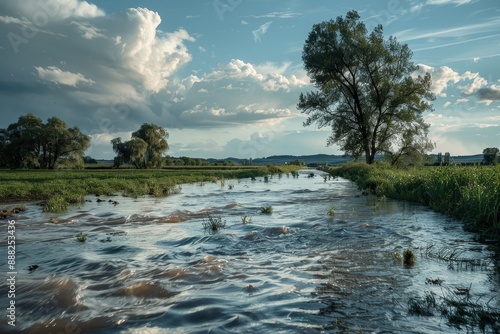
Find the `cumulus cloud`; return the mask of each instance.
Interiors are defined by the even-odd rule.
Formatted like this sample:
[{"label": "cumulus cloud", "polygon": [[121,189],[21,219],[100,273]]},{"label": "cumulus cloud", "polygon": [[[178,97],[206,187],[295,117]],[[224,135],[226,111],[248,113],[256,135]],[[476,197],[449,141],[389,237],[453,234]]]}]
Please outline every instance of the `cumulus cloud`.
[{"label": "cumulus cloud", "polygon": [[[297,98],[301,91],[311,89],[308,78],[302,67],[294,67],[290,62],[253,64],[240,59],[234,59],[193,75],[184,75],[180,70],[193,59],[189,50],[195,40],[187,30],[159,31],[161,20],[160,14],[144,8],[132,8],[120,12],[108,13],[84,1],[70,0],[65,2],[53,0],[45,1],[28,0],[0,2],[0,30],[8,32],[0,35],[3,56],[0,68],[0,94],[4,114],[0,128],[16,121],[20,115],[32,112],[44,119],[55,116],[64,120],[71,126],[77,125],[86,133],[92,135],[93,149],[112,155],[109,144],[110,139],[137,129],[144,122],[154,123],[169,129],[189,129],[239,127],[274,125],[299,114],[296,108]],[[14,49],[7,34],[14,34],[22,38]],[[29,38],[23,35],[23,29],[38,23]],[[258,37],[266,33],[270,23],[259,29]],[[44,12],[47,20],[41,21],[38,15]],[[218,142],[221,148],[224,142]],[[193,149],[186,146],[184,150]]]},{"label": "cumulus cloud", "polygon": [[[14,123],[20,115],[33,111],[43,119],[54,116],[64,119],[70,124],[76,124],[89,133],[110,132],[122,129],[130,130],[136,128],[139,122],[153,122],[161,125],[161,109],[156,108],[150,97],[160,92],[173,90],[170,86],[179,86],[181,90],[191,88],[194,78],[177,79],[177,72],[192,59],[186,44],[195,41],[184,28],[169,33],[158,30],[161,19],[158,13],[142,8],[130,9],[120,12],[107,14],[99,8],[84,1],[43,1],[29,0],[24,1],[10,1],[0,3],[0,28],[8,33],[0,35],[0,44],[7,47],[3,53],[0,71],[12,75],[0,77],[1,96],[4,109],[12,111],[3,122]],[[27,35],[26,27],[32,28]]]},{"label": "cumulus cloud", "polygon": [[436,68],[423,64],[419,64],[419,69],[416,74],[423,75],[427,73],[431,74],[432,82],[431,91],[438,96],[443,97],[447,97],[447,88],[452,85],[461,82],[463,82],[467,84],[457,86],[463,95],[472,95],[480,88],[487,84],[487,80],[481,77],[478,73],[474,73],[467,71],[462,74],[458,73],[448,66],[444,66]]},{"label": "cumulus cloud", "polygon": [[266,34],[269,28],[272,23],[272,21],[269,21],[262,25],[257,29],[252,31],[254,37],[254,41],[256,42],[260,42],[261,41],[261,37]]},{"label": "cumulus cloud", "polygon": [[[295,101],[300,92],[308,84],[299,78],[301,73],[274,73],[269,63],[261,67],[238,59],[234,59],[229,62],[221,65],[200,77],[193,77],[191,88],[188,84],[185,91],[179,91],[179,101],[175,103],[164,100],[164,117],[169,119],[170,123],[180,127],[226,126],[259,122],[266,122],[276,119],[283,119],[293,116],[296,112]],[[277,72],[283,65],[276,64]]]}]

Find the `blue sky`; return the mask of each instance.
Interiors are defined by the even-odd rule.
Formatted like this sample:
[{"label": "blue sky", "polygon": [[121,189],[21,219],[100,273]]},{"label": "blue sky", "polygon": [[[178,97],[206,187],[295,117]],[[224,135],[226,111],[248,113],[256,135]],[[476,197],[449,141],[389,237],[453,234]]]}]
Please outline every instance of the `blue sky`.
[{"label": "blue sky", "polygon": [[170,156],[258,158],[277,154],[340,154],[336,146],[326,147],[329,130],[301,126],[305,118],[296,108],[300,93],[313,90],[301,61],[302,47],[313,24],[345,15],[351,9],[357,10],[368,28],[383,24],[385,37],[395,36],[413,50],[413,61],[420,66],[419,73],[431,72],[435,95],[434,112],[425,114],[426,121],[431,124],[430,138],[437,145],[433,153],[449,151],[453,155],[478,154],[486,147],[500,147],[500,5],[497,0],[414,0],[366,1],[286,0],[280,1],[244,0],[140,1],[116,0],[4,0],[0,4],[0,101],[2,107],[1,128],[16,122],[19,116],[31,112],[44,119],[55,115],[92,136],[92,146],[86,153],[96,158],[113,158],[110,139],[121,136],[125,141],[143,122],[152,122],[169,130]]}]

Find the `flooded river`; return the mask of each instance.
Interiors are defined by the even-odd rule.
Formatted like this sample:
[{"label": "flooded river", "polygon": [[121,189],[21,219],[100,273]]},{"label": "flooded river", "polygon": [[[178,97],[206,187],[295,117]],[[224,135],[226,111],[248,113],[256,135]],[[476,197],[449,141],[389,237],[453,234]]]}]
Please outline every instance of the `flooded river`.
[{"label": "flooded river", "polygon": [[[139,198],[86,196],[87,202],[62,214],[44,214],[39,205],[31,204],[16,217],[16,252],[15,331],[27,333],[457,333],[466,331],[468,326],[454,327],[438,311],[431,316],[419,316],[410,311],[411,302],[435,295],[437,305],[443,297],[461,299],[460,294],[486,307],[499,307],[499,278],[494,251],[489,245],[476,242],[473,235],[463,231],[461,223],[419,205],[362,195],[355,184],[344,179],[324,178],[320,171],[300,171],[298,179],[286,174],[279,177],[236,180],[214,183],[182,185],[181,193],[164,198]],[[226,227],[214,233],[202,227],[208,216],[226,222]],[[414,266],[405,266],[399,256],[406,249],[412,249],[417,257]],[[7,306],[8,285],[4,279],[1,285],[3,311]],[[6,316],[2,315],[1,333],[12,331]],[[87,236],[86,242],[78,242],[75,236],[81,232]],[[2,253],[6,254],[6,233],[2,233]],[[261,213],[261,207],[272,206],[272,214]],[[9,272],[4,259],[0,268],[3,273]],[[2,220],[2,228],[7,231],[7,220]]]}]

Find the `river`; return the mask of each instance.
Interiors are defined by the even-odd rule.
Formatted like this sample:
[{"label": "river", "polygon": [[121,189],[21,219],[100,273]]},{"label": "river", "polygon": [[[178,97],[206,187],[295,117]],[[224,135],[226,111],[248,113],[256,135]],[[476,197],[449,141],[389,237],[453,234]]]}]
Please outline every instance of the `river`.
[{"label": "river", "polygon": [[[185,184],[179,194],[163,198],[142,197],[138,198],[86,196],[86,204],[73,207],[65,214],[46,214],[37,203],[27,204],[27,210],[15,217],[16,232],[15,332],[32,333],[457,333],[466,330],[467,326],[453,327],[444,316],[435,312],[433,316],[418,316],[410,312],[409,301],[435,296],[437,304],[442,298],[458,298],[467,292],[467,299],[489,307],[499,308],[499,285],[498,260],[491,245],[479,243],[473,234],[463,231],[462,223],[416,204],[363,195],[354,183],[340,178],[329,178],[320,171],[304,170],[296,178],[286,175],[258,179],[227,180],[223,183]],[[226,227],[215,232],[204,229],[202,223],[209,216],[226,222]],[[405,249],[412,249],[417,257],[414,265],[404,265],[395,253],[402,254]],[[7,307],[8,285],[4,279],[1,285],[3,310]],[[3,315],[0,333],[14,330]],[[75,236],[81,231],[87,236],[86,242],[78,242]],[[7,255],[5,233],[2,233],[2,252]],[[261,213],[261,207],[272,206],[272,214]],[[0,271],[9,272],[5,261],[1,261]]]}]

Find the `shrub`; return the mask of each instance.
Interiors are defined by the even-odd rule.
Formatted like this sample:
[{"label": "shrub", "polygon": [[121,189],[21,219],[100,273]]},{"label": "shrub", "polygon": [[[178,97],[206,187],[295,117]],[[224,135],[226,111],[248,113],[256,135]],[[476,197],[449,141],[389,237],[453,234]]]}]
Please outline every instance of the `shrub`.
[{"label": "shrub", "polygon": [[224,219],[223,221],[221,217],[215,217],[208,215],[207,216],[207,220],[203,219],[203,223],[202,223],[205,230],[209,230],[213,232],[215,232],[219,230],[220,229],[225,228],[226,222]]}]

